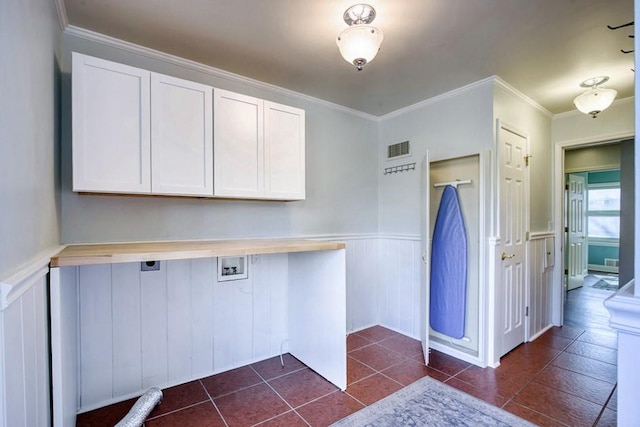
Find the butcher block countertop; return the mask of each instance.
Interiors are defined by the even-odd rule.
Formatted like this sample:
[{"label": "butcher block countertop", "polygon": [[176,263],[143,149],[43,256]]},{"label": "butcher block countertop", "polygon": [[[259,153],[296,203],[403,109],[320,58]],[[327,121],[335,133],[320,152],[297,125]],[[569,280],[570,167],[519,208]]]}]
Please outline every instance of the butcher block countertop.
[{"label": "butcher block countertop", "polygon": [[184,259],[207,258],[211,257],[300,252],[345,249],[345,244],[341,242],[285,239],[262,239],[258,240],[194,241],[92,244],[70,245],[51,258],[51,267],[75,266],[85,265]]}]

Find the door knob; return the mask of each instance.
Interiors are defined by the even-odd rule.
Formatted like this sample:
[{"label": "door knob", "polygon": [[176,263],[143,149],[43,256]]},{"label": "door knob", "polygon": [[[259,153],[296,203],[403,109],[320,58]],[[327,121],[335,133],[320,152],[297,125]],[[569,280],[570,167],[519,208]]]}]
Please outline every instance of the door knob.
[{"label": "door knob", "polygon": [[501,260],[509,259],[514,257],[516,255],[514,254],[508,255],[504,252],[502,252],[501,256]]}]

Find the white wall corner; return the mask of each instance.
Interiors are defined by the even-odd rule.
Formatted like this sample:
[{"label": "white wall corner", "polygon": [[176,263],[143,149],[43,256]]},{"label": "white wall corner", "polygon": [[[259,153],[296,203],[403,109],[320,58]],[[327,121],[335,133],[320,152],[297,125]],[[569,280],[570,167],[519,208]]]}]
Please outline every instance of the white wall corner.
[{"label": "white wall corner", "polygon": [[506,82],[498,76],[493,76],[492,79],[495,83],[496,87],[498,87],[504,90],[525,103],[536,109],[542,113],[547,117],[552,118],[553,114],[548,110]]},{"label": "white wall corner", "polygon": [[440,102],[446,99],[461,95],[467,92],[486,85],[491,85],[499,78],[496,76],[492,76],[469,84],[419,102],[388,113],[382,116],[378,117],[378,121],[382,121],[396,117],[417,109]]},{"label": "white wall corner", "polygon": [[640,336],[640,298],[634,295],[635,280],[633,279],[603,303],[611,315],[610,326],[617,331]]},{"label": "white wall corner", "polygon": [[61,31],[63,31],[67,28],[68,24],[68,20],[64,0],[54,0],[57,12],[60,27]]}]

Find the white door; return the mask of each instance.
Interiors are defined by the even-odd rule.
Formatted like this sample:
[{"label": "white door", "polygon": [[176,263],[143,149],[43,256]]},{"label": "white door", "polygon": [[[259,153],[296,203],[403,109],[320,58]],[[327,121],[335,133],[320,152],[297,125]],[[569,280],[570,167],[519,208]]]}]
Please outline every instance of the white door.
[{"label": "white door", "polygon": [[212,87],[159,74],[153,73],[151,77],[151,93],[152,97],[151,122],[152,146],[152,194],[173,194],[203,196],[213,196],[213,170]]},{"label": "white door", "polygon": [[502,344],[501,355],[505,354],[525,340],[526,317],[526,301],[525,297],[526,287],[526,210],[527,206],[526,175],[526,155],[527,141],[524,137],[501,127],[499,138],[499,228],[501,240],[500,248],[499,275],[499,283],[498,294],[501,302],[498,306],[501,311],[501,334]]},{"label": "white door", "polygon": [[136,68],[76,53],[72,54],[72,74],[73,190],[80,191],[142,193],[149,193],[151,189],[150,160],[150,72]]},{"label": "white door", "polygon": [[587,273],[587,264],[586,260],[587,256],[585,240],[586,234],[585,187],[586,182],[584,176],[569,174],[568,193],[567,234],[568,241],[567,264],[568,275],[567,286],[567,290],[574,289],[583,285],[584,278]]},{"label": "white door", "polygon": [[265,179],[265,197],[272,199],[300,200],[305,198],[305,111],[300,109],[271,102],[264,100],[264,151],[265,163],[264,167]]},{"label": "white door", "polygon": [[260,198],[264,196],[264,157],[263,100],[219,89],[214,89],[214,196],[241,198]]},{"label": "white door", "polygon": [[431,246],[430,223],[430,170],[429,155],[428,151],[422,161],[421,170],[422,175],[421,208],[422,212],[421,225],[422,260],[421,269],[422,284],[421,288],[421,305],[422,309],[421,324],[421,340],[425,364],[429,364],[429,357],[430,303],[429,299],[430,293],[430,261],[431,257],[430,252]]}]

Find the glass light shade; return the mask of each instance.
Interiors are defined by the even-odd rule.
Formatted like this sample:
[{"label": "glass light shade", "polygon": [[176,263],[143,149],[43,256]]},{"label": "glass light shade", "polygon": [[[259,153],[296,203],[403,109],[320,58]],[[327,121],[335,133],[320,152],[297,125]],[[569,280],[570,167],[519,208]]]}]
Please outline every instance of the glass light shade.
[{"label": "glass light shade", "polygon": [[383,40],[383,33],[376,27],[365,25],[352,25],[339,34],[336,41],[341,54],[346,61],[355,65],[360,71],[364,64],[372,61],[375,57]]},{"label": "glass light shade", "polygon": [[612,103],[617,95],[617,91],[613,89],[599,88],[592,88],[575,98],[574,103],[577,109],[585,114],[588,114],[595,118],[597,114],[609,107]]}]

